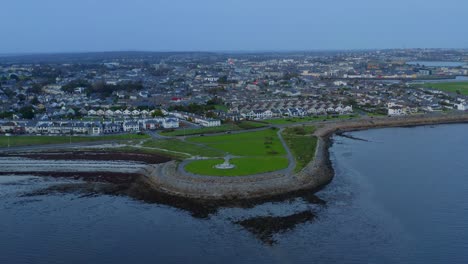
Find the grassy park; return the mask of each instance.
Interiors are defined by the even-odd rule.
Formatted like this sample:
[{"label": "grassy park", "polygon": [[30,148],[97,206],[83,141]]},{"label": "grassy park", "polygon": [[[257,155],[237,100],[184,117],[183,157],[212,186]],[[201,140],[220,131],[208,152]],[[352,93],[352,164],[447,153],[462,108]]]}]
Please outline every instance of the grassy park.
[{"label": "grassy park", "polygon": [[188,171],[196,174],[212,176],[243,176],[274,171],[286,168],[288,165],[288,160],[284,157],[275,156],[271,157],[263,157],[241,158],[236,158],[229,161],[236,166],[235,168],[226,170],[222,170],[214,168],[215,165],[223,163],[223,159],[202,160],[190,162],[185,168]]},{"label": "grassy park", "polygon": [[144,142],[143,147],[148,148],[159,149],[163,149],[172,152],[187,156],[187,157],[192,156],[215,157],[222,157],[225,155],[222,151],[210,148],[203,145],[200,145],[176,139],[166,139],[164,140],[152,140]]},{"label": "grassy park", "polygon": [[236,123],[224,124],[220,126],[214,127],[193,128],[189,129],[180,129],[172,131],[165,131],[161,132],[161,135],[168,136],[185,136],[203,134],[207,134],[220,133],[230,131],[234,131],[247,129],[251,129],[264,127],[267,125],[262,123],[250,121],[244,121]]},{"label": "grassy park", "polygon": [[[32,145],[59,144],[104,141],[124,141],[145,139],[141,147],[129,145],[121,149],[116,149],[112,151],[136,151],[166,155],[180,160],[195,156],[207,157],[212,159],[192,161],[186,167],[187,171],[197,174],[215,176],[242,176],[275,171],[287,168],[288,162],[286,152],[277,134],[279,129],[273,128],[268,128],[263,130],[210,136],[197,136],[182,140],[175,138],[153,140],[147,135],[129,134],[98,136],[11,136],[0,136],[0,147],[28,146]],[[296,172],[304,167],[313,157],[316,143],[316,139],[310,135],[314,132],[314,126],[301,126],[303,127],[288,128],[282,133],[297,162]],[[221,164],[224,156],[228,154],[235,156],[230,161],[236,166],[234,169],[224,170],[213,168],[214,165]],[[259,123],[253,122],[256,126]]]},{"label": "grassy park", "polygon": [[205,137],[194,137],[187,140],[193,143],[202,144],[213,149],[217,149],[224,153],[228,153],[237,157],[233,158],[230,162],[236,166],[234,169],[224,170],[213,168],[216,164],[220,164],[224,161],[221,159],[202,160],[190,162],[186,167],[187,171],[197,174],[216,176],[241,176],[274,171],[287,168],[288,164],[288,160],[286,156],[286,152],[281,143],[277,135],[277,129],[268,129],[260,131],[221,135]]},{"label": "grassy park", "polygon": [[297,117],[279,118],[263,120],[265,122],[269,124],[276,125],[290,124],[307,122],[322,121],[336,120],[343,119],[349,119],[357,116],[355,115],[339,115],[337,116],[313,116]]},{"label": "grassy park", "polygon": [[19,146],[30,146],[34,145],[57,144],[75,143],[88,142],[120,140],[146,139],[150,137],[148,135],[128,134],[120,134],[118,135],[94,136],[29,136],[16,135],[12,136],[0,136],[0,147],[7,147],[9,142],[10,147]]},{"label": "grassy park", "polygon": [[425,88],[429,88],[444,91],[446,92],[457,93],[464,95],[468,95],[468,82],[444,82],[440,83],[425,83],[421,85],[417,85]]},{"label": "grassy park", "polygon": [[277,135],[277,129],[268,129],[259,131],[234,134],[229,134],[205,137],[196,137],[188,139],[191,142],[204,144],[210,147],[215,148],[232,155],[243,156],[261,156],[282,155],[286,154],[284,149]]},{"label": "grassy park", "polygon": [[283,131],[283,137],[291,151],[296,161],[295,173],[301,171],[307,164],[313,160],[317,143],[317,138],[311,134],[315,131],[315,127],[311,126],[304,126],[302,127],[294,127],[288,128]]}]

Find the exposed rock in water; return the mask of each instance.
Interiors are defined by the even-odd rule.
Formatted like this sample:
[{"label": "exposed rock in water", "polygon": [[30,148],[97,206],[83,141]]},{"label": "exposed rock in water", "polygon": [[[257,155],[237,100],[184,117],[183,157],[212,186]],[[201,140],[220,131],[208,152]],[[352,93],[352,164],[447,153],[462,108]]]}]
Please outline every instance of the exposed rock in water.
[{"label": "exposed rock in water", "polygon": [[276,240],[274,239],[274,235],[279,233],[283,233],[293,229],[298,225],[313,220],[316,216],[310,211],[305,211],[287,216],[262,216],[235,222],[240,225],[255,235],[259,239],[263,242],[270,245],[275,244]]}]

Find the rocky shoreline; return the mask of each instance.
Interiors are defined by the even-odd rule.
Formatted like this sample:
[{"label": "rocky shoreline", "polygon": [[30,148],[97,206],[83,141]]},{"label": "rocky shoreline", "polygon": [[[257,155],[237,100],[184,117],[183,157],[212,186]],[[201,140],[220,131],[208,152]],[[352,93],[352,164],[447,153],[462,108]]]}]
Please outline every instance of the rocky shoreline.
[{"label": "rocky shoreline", "polygon": [[196,198],[220,200],[272,198],[291,196],[306,192],[316,192],[328,184],[334,178],[334,171],[329,156],[329,148],[331,144],[331,137],[336,133],[387,127],[403,127],[440,124],[461,123],[468,122],[468,113],[455,114],[419,115],[417,116],[372,118],[356,120],[346,120],[323,124],[316,130],[315,135],[319,137],[314,160],[310,163],[300,172],[290,176],[278,174],[237,177],[188,176],[177,173],[177,166],[176,162],[161,164],[149,178],[153,183],[164,191],[173,195],[189,198]]},{"label": "rocky shoreline", "polygon": [[[329,156],[329,148],[331,144],[331,137],[336,133],[377,128],[392,127],[400,127],[468,122],[468,114],[448,114],[426,115],[391,118],[372,118],[321,123],[315,133],[318,139],[315,157],[302,171],[293,175],[285,175],[279,172],[266,175],[257,175],[238,177],[197,176],[180,173],[177,161],[169,161],[161,157],[154,158],[138,154],[110,154],[103,153],[99,155],[87,153],[51,154],[18,155],[0,156],[0,165],[3,169],[0,175],[11,174],[39,173],[41,175],[52,174],[56,176],[61,174],[88,176],[92,173],[100,173],[104,175],[119,174],[142,175],[141,180],[157,192],[179,199],[191,199],[203,202],[212,201],[223,204],[230,203],[251,203],[257,201],[284,199],[312,194],[327,185],[334,178],[334,172]],[[89,161],[94,156],[98,161]]]}]

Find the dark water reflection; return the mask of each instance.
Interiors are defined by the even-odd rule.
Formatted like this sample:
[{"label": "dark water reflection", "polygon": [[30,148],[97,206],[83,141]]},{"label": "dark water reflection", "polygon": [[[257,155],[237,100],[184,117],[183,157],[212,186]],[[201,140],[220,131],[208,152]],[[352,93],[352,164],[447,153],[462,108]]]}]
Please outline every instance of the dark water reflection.
[{"label": "dark water reflection", "polygon": [[[354,137],[369,141],[336,136],[331,152],[336,174],[336,179],[313,199],[298,198],[284,201],[266,202],[259,205],[216,209],[200,217],[181,207],[176,208],[153,201],[124,196],[121,191],[103,192],[106,188],[92,189],[85,183],[62,179],[31,177],[0,177],[0,263],[468,263],[468,156],[466,151],[468,146],[468,125],[449,125],[433,127],[383,129],[350,133]],[[48,187],[61,185],[52,192]]]}]

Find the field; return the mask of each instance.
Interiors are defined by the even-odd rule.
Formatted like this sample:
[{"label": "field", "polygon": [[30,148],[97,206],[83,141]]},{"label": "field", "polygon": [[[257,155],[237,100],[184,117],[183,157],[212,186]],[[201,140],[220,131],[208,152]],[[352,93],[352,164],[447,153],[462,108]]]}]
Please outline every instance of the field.
[{"label": "field", "polygon": [[462,94],[463,95],[468,95],[468,82],[446,82],[442,83],[426,83],[422,85],[417,85],[426,88],[430,88],[439,90],[447,92],[458,93]]},{"label": "field", "polygon": [[355,115],[340,115],[338,116],[308,116],[301,118],[300,117],[286,118],[268,119],[263,121],[269,124],[277,125],[288,124],[317,121],[324,121],[340,119],[349,119],[357,116]]},{"label": "field", "polygon": [[94,136],[29,136],[0,136],[0,147],[8,147],[8,141],[11,147],[18,146],[44,145],[47,144],[64,144],[68,143],[93,142],[99,141],[120,140],[143,139],[149,138],[149,135],[125,134],[118,135]]},{"label": "field", "polygon": [[180,155],[192,156],[215,157],[224,157],[224,152],[210,148],[202,145],[198,145],[190,142],[186,142],[176,139],[169,139],[165,140],[154,140],[146,141],[142,146],[147,148],[162,149],[167,150],[170,152],[174,152]]},{"label": "field", "polygon": [[272,157],[241,158],[236,158],[231,160],[232,165],[233,164],[237,166],[234,169],[224,170],[217,169],[212,166],[223,163],[223,159],[207,160],[202,160],[190,162],[185,168],[189,172],[202,175],[215,176],[243,176],[274,171],[286,168],[288,166],[288,162],[287,158],[283,157],[274,156]]},{"label": "field", "polygon": [[224,153],[228,153],[237,157],[231,159],[231,163],[237,167],[229,170],[222,170],[213,168],[214,165],[223,163],[223,159],[209,160],[205,160],[193,161],[184,168],[188,171],[196,174],[216,176],[243,176],[253,174],[269,172],[287,168],[288,164],[288,160],[286,157],[286,152],[281,143],[277,135],[277,129],[268,129],[259,131],[211,136],[190,138],[189,141],[195,143],[204,145],[214,149],[217,149]]},{"label": "field", "polygon": [[284,149],[277,135],[277,129],[266,129],[266,130],[251,132],[204,137],[198,137],[190,138],[189,141],[204,144],[210,147],[218,149],[233,155],[244,156],[261,156],[282,155],[286,154]]},{"label": "field", "polygon": [[298,172],[304,168],[307,164],[313,160],[317,143],[317,138],[311,135],[314,131],[316,127],[310,126],[303,127],[286,128],[283,132],[283,137],[291,151],[296,161],[295,173]]},{"label": "field", "polygon": [[209,127],[189,129],[177,129],[179,130],[165,132],[165,131],[161,132],[161,135],[168,136],[184,136],[201,134],[205,134],[220,133],[229,131],[233,131],[246,129],[250,129],[259,128],[267,125],[258,122],[246,121],[242,121],[242,122],[230,124],[224,124],[220,126],[216,127]]}]

